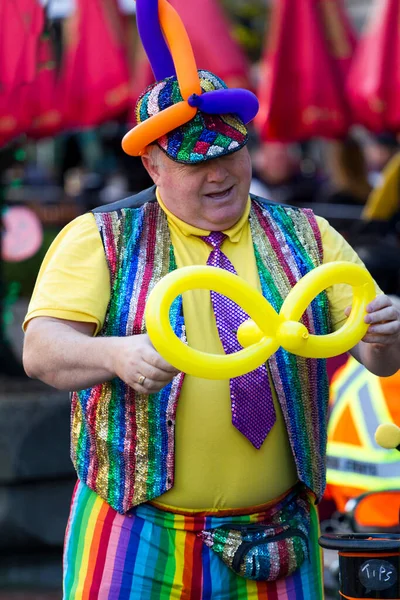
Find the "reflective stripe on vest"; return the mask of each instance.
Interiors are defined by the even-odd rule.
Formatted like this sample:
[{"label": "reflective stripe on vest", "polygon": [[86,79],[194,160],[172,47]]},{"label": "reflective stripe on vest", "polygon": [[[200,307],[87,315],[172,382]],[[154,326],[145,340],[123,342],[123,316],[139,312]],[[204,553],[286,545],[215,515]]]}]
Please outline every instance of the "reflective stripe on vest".
[{"label": "reflective stripe on vest", "polygon": [[[380,447],[375,440],[375,432],[380,423],[391,423],[392,419],[386,403],[378,377],[372,374],[354,359],[350,358],[340,374],[333,381],[331,391],[334,401],[328,427],[327,466],[327,483],[335,485],[343,485],[366,490],[389,488],[396,488],[400,486],[400,453],[396,450],[387,450]],[[333,439],[337,427],[340,423],[346,409],[350,411],[354,427],[360,440],[361,446],[351,440],[338,442]]]}]

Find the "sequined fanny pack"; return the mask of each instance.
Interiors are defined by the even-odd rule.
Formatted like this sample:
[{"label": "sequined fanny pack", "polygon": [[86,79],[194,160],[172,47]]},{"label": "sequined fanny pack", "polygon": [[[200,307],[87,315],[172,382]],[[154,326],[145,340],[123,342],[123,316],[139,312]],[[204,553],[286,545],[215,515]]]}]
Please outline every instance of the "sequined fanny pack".
[{"label": "sequined fanny pack", "polygon": [[300,567],[309,556],[308,543],[310,520],[310,500],[306,491],[296,492],[290,494],[279,505],[275,505],[271,510],[264,515],[261,522],[244,524],[229,523],[213,529],[203,530],[197,534],[209,548],[216,552],[226,565],[237,574],[247,579],[270,582],[290,575]]}]

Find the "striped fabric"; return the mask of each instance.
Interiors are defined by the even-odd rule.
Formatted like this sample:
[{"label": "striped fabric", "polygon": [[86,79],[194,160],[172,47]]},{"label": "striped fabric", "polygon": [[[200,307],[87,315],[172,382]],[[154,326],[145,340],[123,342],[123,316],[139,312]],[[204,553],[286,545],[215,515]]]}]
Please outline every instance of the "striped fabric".
[{"label": "striped fabric", "polygon": [[148,504],[141,505],[131,510],[128,515],[120,515],[95,493],[82,483],[78,483],[74,494],[66,536],[64,556],[64,600],[224,600],[323,600],[321,555],[317,541],[319,532],[317,512],[313,504],[311,510],[310,550],[311,558],[293,576],[270,583],[250,581],[234,574],[213,551],[204,544],[194,532],[200,529],[218,526],[234,521],[242,524],[260,521],[261,513],[238,516],[223,516],[212,513],[177,514],[164,511]]}]

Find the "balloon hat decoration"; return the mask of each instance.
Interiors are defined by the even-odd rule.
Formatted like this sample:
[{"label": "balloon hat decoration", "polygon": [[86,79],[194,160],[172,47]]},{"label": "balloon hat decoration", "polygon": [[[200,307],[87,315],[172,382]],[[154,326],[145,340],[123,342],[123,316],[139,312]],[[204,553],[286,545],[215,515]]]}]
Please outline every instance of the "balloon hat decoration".
[{"label": "balloon hat decoration", "polygon": [[217,89],[204,92],[200,84],[199,75],[190,41],[185,28],[176,10],[165,0],[136,0],[136,14],[139,34],[151,64],[154,75],[157,81],[176,76],[182,100],[171,105],[141,122],[126,134],[122,141],[123,151],[132,156],[139,156],[143,154],[147,146],[168,133],[192,120],[199,110],[204,113],[212,115],[236,114],[245,125],[254,118],[258,111],[259,106],[257,97],[247,89]]},{"label": "balloon hat decoration", "polygon": [[[376,296],[374,282],[367,270],[358,265],[343,261],[339,261],[319,266],[304,276],[291,290],[278,313],[261,294],[240,277],[218,268],[207,266],[184,267],[167,274],[153,289],[146,304],[145,317],[148,334],[156,350],[173,366],[188,374],[208,379],[222,379],[240,376],[257,368],[282,346],[285,350],[307,358],[327,358],[346,352],[363,338],[369,326],[364,321],[367,304]],[[189,347],[176,336],[169,321],[170,307],[175,298],[182,293],[194,289],[209,289],[226,296],[241,306],[252,318],[241,325],[237,333],[237,339],[244,349],[233,354],[225,355],[202,352]],[[353,302],[351,314],[344,325],[336,332],[326,335],[312,335],[299,320],[311,301],[323,290],[337,283],[345,283],[353,287]]]}]

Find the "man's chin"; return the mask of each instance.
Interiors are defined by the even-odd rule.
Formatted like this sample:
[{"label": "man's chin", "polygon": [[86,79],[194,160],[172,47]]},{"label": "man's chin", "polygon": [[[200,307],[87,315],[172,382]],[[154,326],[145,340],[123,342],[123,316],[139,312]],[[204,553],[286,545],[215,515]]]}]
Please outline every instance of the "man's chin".
[{"label": "man's chin", "polygon": [[209,229],[213,231],[226,230],[232,227],[239,221],[243,214],[243,210],[232,210],[232,207],[229,208],[225,207],[222,211],[222,206],[221,209],[210,214],[209,223]]}]

